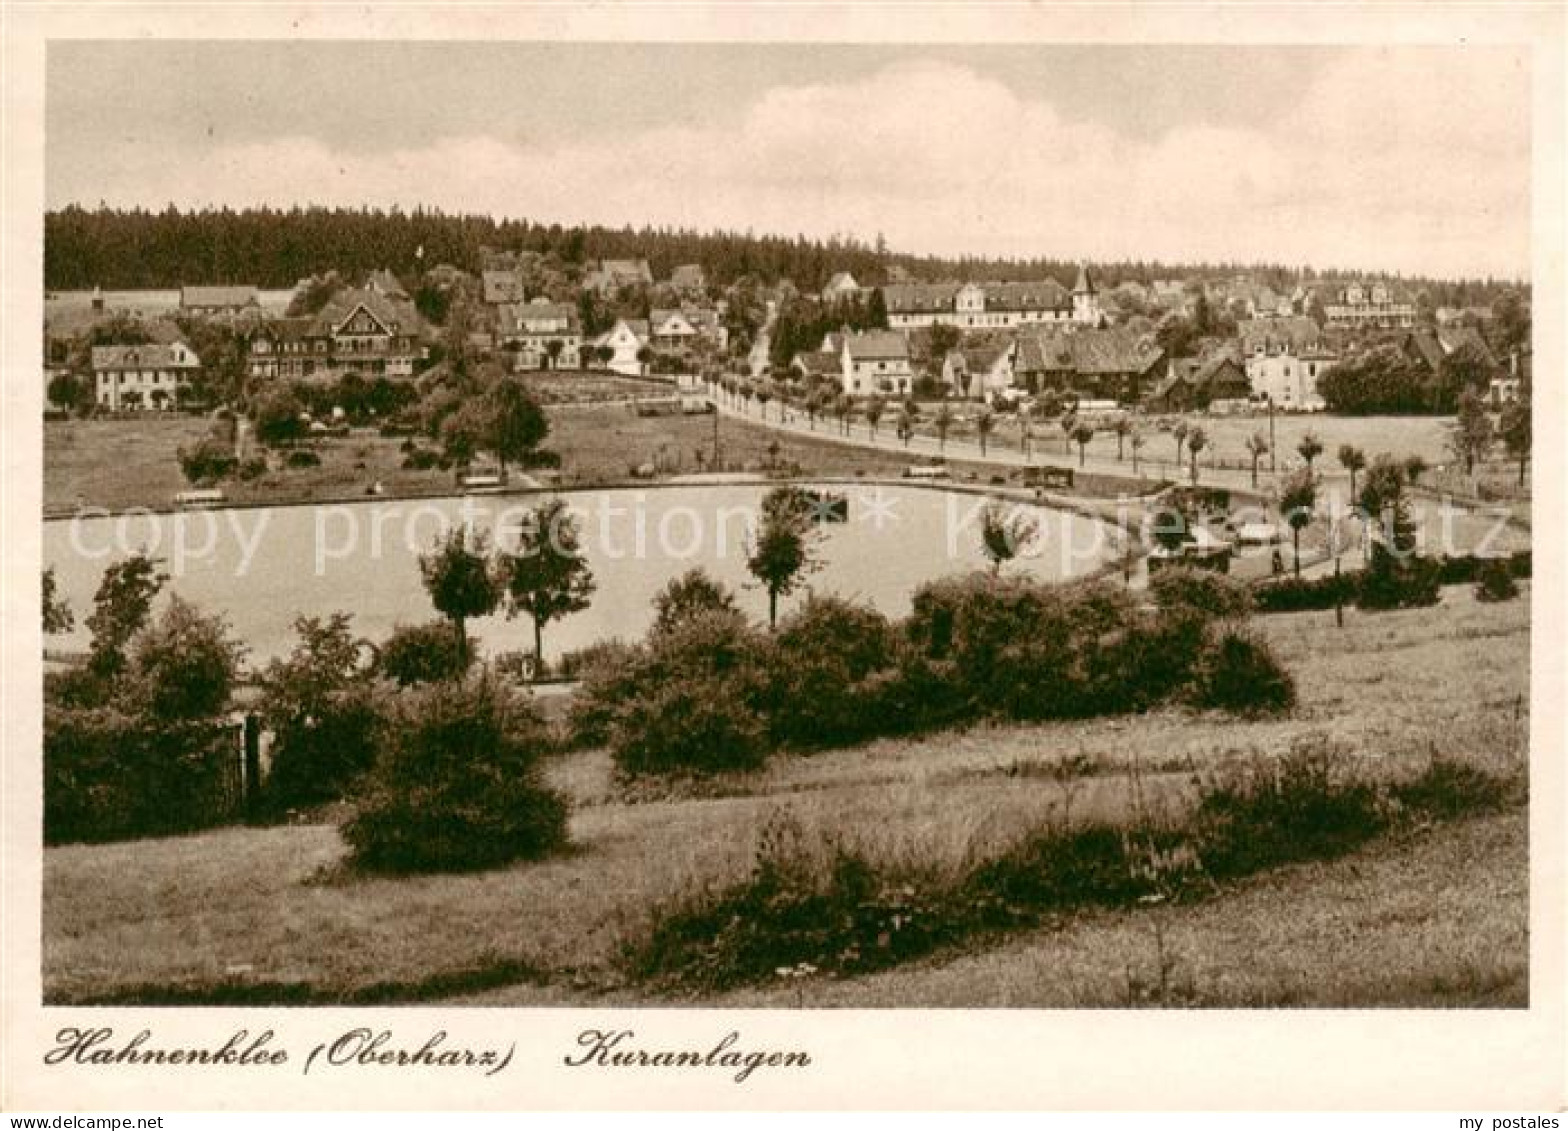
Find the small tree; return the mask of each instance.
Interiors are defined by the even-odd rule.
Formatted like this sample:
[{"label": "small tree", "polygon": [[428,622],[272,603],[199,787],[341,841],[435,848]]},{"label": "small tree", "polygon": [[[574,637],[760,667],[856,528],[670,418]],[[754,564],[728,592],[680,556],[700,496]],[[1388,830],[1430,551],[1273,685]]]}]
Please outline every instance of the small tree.
[{"label": "small tree", "polygon": [[469,651],[466,626],[467,619],[486,616],[494,612],[501,598],[502,588],[498,581],[487,538],[480,532],[470,537],[463,527],[454,527],[444,536],[436,539],[430,551],[420,556],[419,561],[423,582],[435,608],[452,623],[461,649],[466,657]]},{"label": "small tree", "polygon": [[85,383],[69,372],[63,372],[50,379],[46,389],[48,400],[53,404],[68,411],[77,411],[90,401],[90,392]]},{"label": "small tree", "polygon": [[1111,431],[1116,435],[1118,452],[1117,457],[1118,462],[1122,462],[1124,455],[1124,444],[1134,429],[1129,418],[1125,416],[1118,416],[1111,425]]},{"label": "small tree", "polygon": [[1419,484],[1421,478],[1429,469],[1427,462],[1421,455],[1411,455],[1405,459],[1402,465],[1402,470],[1405,481],[1414,486]]},{"label": "small tree", "polygon": [[1146,437],[1140,432],[1134,431],[1129,438],[1129,444],[1132,450],[1132,469],[1135,476],[1139,475],[1139,453],[1146,444]]},{"label": "small tree", "polygon": [[375,666],[377,673],[404,687],[425,683],[445,682],[461,678],[472,666],[472,655],[449,620],[435,620],[430,622],[410,626],[398,625],[378,648]]},{"label": "small tree", "polygon": [[498,381],[487,394],[487,411],[483,417],[487,434],[485,438],[504,472],[508,461],[523,462],[535,450],[548,434],[549,423],[538,402],[531,396],[522,382],[514,377],[505,377]]},{"label": "small tree", "polygon": [[1189,431],[1189,427],[1185,420],[1181,420],[1173,427],[1171,433],[1176,445],[1176,461],[1178,465],[1181,463],[1185,441]]},{"label": "small tree", "polygon": [[1071,435],[1072,440],[1078,445],[1080,453],[1080,468],[1085,465],[1087,444],[1092,441],[1096,433],[1094,428],[1086,423],[1079,423],[1074,428]]},{"label": "small tree", "polygon": [[879,421],[885,413],[887,405],[886,399],[879,394],[869,398],[862,410],[869,427],[871,438],[875,440]]},{"label": "small tree", "polygon": [[933,417],[933,425],[939,440],[939,451],[945,451],[945,443],[950,430],[955,422],[955,417],[948,404],[942,403]]},{"label": "small tree", "polygon": [[740,615],[733,595],[726,587],[699,568],[694,568],[670,582],[654,597],[655,620],[651,632],[656,635],[667,633],[697,616],[713,613]]},{"label": "small tree", "polygon": [[981,513],[981,550],[991,563],[993,573],[998,575],[1003,565],[1015,558],[1034,541],[1038,533],[1038,523],[1017,507],[1009,507],[1002,500],[993,498],[987,502]]},{"label": "small tree", "polygon": [[848,423],[853,412],[854,404],[850,397],[846,394],[841,393],[832,399],[832,411],[839,424],[841,433],[848,436]]},{"label": "small tree", "polygon": [[531,617],[534,628],[536,670],[544,671],[542,636],[544,627],[552,621],[587,608],[597,586],[580,543],[580,531],[565,502],[557,498],[533,511],[520,532],[518,551],[506,559],[506,578],[509,617],[523,611]]},{"label": "small tree", "polygon": [[1300,531],[1311,523],[1316,500],[1317,487],[1315,478],[1309,470],[1303,469],[1288,477],[1282,485],[1279,503],[1280,512],[1292,530],[1294,557],[1294,572],[1298,578],[1300,574],[1300,558],[1299,541]]},{"label": "small tree", "polygon": [[1030,458],[1031,452],[1032,429],[1029,413],[1020,410],[1017,415],[1017,421],[1019,433],[1020,450],[1026,459]]},{"label": "small tree", "polygon": [[169,723],[210,718],[226,708],[243,649],[230,638],[227,624],[220,616],[206,615],[177,596],[173,596],[158,619],[137,634],[131,647],[127,675],[136,690],[128,697],[159,723]]},{"label": "small tree", "polygon": [[1466,475],[1471,475],[1478,460],[1484,459],[1494,440],[1494,432],[1492,422],[1479,395],[1474,389],[1466,388],[1459,396],[1457,419],[1450,429],[1449,449],[1464,462]]},{"label": "small tree", "polygon": [[377,708],[363,661],[361,642],[352,635],[349,615],[337,612],[326,619],[299,617],[294,625],[299,642],[285,659],[271,661],[260,675],[262,719],[273,735],[272,764],[266,790],[273,806],[282,807],[332,800],[340,797],[354,778],[368,770],[374,761]]},{"label": "small tree", "polygon": [[1069,453],[1073,435],[1080,424],[1076,415],[1070,412],[1066,412],[1060,417],[1059,426],[1063,434],[1064,454]]},{"label": "small tree", "polygon": [[147,622],[153,601],[169,578],[157,568],[160,562],[140,552],[107,568],[94,597],[94,611],[85,621],[92,635],[89,663],[91,670],[100,677],[113,677],[124,669],[126,645]]},{"label": "small tree", "polygon": [[811,502],[799,488],[787,486],[773,489],[763,498],[761,521],[747,560],[747,568],[769,594],[769,628],[777,626],[777,598],[792,594],[802,575],[814,567],[811,542]]},{"label": "small tree", "polygon": [[976,416],[975,425],[982,456],[986,455],[988,440],[995,427],[995,413],[988,407],[983,407]]},{"label": "small tree", "polygon": [[1338,451],[1338,460],[1341,465],[1350,475],[1350,499],[1357,499],[1357,477],[1360,472],[1365,469],[1367,463],[1365,453],[1351,444],[1342,444]]},{"label": "small tree", "polygon": [[1261,433],[1255,432],[1246,441],[1245,446],[1251,461],[1251,484],[1255,489],[1258,484],[1258,467],[1260,459],[1269,452],[1270,446]]},{"label": "small tree", "polygon": [[1315,459],[1324,452],[1324,447],[1320,439],[1313,433],[1309,431],[1301,438],[1296,449],[1303,459],[1309,472],[1313,470]]},{"label": "small tree", "polygon": [[1532,425],[1531,404],[1527,398],[1507,404],[1501,415],[1499,432],[1510,456],[1518,461],[1518,484],[1522,487],[1525,482],[1526,466],[1531,454],[1532,442]]},{"label": "small tree", "polygon": [[286,443],[304,435],[303,407],[298,398],[287,387],[264,393],[253,402],[251,412],[257,438],[264,444]]},{"label": "small tree", "polygon": [[75,622],[74,614],[68,602],[57,595],[57,585],[54,566],[50,566],[42,571],[41,577],[42,585],[41,607],[42,619],[42,631],[49,635],[69,632],[74,628]]},{"label": "small tree", "polygon": [[1199,454],[1207,445],[1207,436],[1201,427],[1193,427],[1186,435],[1186,444],[1191,460],[1191,482],[1196,485],[1199,476],[1198,461]]},{"label": "small tree", "polygon": [[898,437],[907,449],[914,433],[917,416],[911,407],[906,404],[900,408],[896,421],[896,432]]}]

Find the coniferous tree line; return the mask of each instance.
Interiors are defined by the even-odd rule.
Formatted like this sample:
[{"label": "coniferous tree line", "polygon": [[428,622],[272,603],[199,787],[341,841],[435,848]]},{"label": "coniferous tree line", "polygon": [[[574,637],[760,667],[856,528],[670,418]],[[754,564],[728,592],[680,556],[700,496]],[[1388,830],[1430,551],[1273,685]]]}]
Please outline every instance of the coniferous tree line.
[{"label": "coniferous tree line", "polygon": [[[304,278],[334,269],[354,277],[382,267],[407,276],[441,263],[472,272],[481,270],[485,250],[545,253],[570,266],[605,258],[646,258],[656,278],[666,278],[678,264],[700,263],[710,283],[724,287],[745,275],[771,283],[787,278],[804,291],[818,290],[838,271],[849,271],[861,285],[880,286],[898,269],[917,279],[1038,280],[1049,277],[1071,287],[1080,264],[1076,259],[919,256],[889,251],[879,236],[873,243],[842,235],[824,239],[683,228],[574,226],[433,210],[312,207],[180,210],[172,205],[160,211],[72,206],[45,214],[45,286],[50,290],[171,288],[182,285],[246,283],[265,288],[287,288]],[[1105,280],[1142,282],[1199,275],[1216,278],[1246,270],[1273,287],[1287,289],[1307,276],[1303,268],[1276,264],[1209,263],[1177,265],[1151,260],[1121,260],[1091,264]],[[1491,281],[1405,280],[1427,288],[1432,302],[1453,305],[1493,301],[1505,286]]]}]

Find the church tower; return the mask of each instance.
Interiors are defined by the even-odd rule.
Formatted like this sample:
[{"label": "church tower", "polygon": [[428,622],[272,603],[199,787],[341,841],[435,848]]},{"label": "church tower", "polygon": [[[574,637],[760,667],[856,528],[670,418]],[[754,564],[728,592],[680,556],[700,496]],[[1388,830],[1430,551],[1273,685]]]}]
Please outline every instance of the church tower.
[{"label": "church tower", "polygon": [[1072,293],[1073,321],[1080,325],[1098,327],[1103,319],[1097,291],[1086,267],[1081,265]]}]

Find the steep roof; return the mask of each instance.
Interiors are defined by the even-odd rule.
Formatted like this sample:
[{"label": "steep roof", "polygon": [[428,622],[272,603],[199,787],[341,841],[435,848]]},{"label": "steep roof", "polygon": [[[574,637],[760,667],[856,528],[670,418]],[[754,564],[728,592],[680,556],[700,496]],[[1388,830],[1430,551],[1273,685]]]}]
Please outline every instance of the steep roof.
[{"label": "steep roof", "polygon": [[1150,339],[1123,328],[1062,330],[1041,328],[1019,335],[1017,366],[1023,372],[1068,371],[1083,375],[1143,373],[1163,359],[1163,351]]},{"label": "steep roof", "polygon": [[705,284],[705,274],[700,264],[686,264],[677,266],[671,271],[670,282],[677,287],[702,288]]},{"label": "steep roof", "polygon": [[349,319],[356,309],[362,306],[392,334],[416,335],[423,330],[423,323],[411,303],[394,299],[368,288],[349,288],[336,293],[315,317],[315,331],[328,335]]},{"label": "steep roof", "polygon": [[501,304],[498,311],[501,331],[560,332],[563,327],[567,332],[576,331],[578,315],[574,305],[566,303],[556,303],[538,300],[528,303]]},{"label": "steep roof", "polygon": [[807,376],[833,376],[840,374],[841,364],[839,355],[833,352],[810,351],[797,354],[791,364]]},{"label": "steep roof", "polygon": [[868,331],[849,335],[844,341],[853,360],[907,360],[909,356],[908,343],[903,335],[895,331]]},{"label": "steep roof", "polygon": [[1321,339],[1321,331],[1316,322],[1308,316],[1278,317],[1246,319],[1237,323],[1237,334],[1243,351],[1250,354],[1260,345],[1269,350],[1288,348],[1294,351],[1317,346]]},{"label": "steep roof", "polygon": [[1062,309],[1072,306],[1070,295],[1056,280],[1048,278],[1037,282],[1006,282],[981,284],[985,297],[987,309],[1004,311]]},{"label": "steep roof", "polygon": [[91,364],[93,370],[195,368],[199,367],[200,361],[188,346],[177,352],[176,346],[184,343],[168,344],[151,343],[140,345],[114,345],[92,347]]},{"label": "steep roof", "polygon": [[1097,289],[1086,266],[1080,265],[1078,274],[1073,289],[1074,294],[1084,293],[1093,294]]},{"label": "steep roof", "polygon": [[952,309],[956,295],[961,288],[961,284],[949,282],[945,283],[894,283],[885,285],[882,289],[884,303],[889,313],[928,313]]},{"label": "steep roof", "polygon": [[182,309],[215,309],[259,305],[259,296],[256,287],[248,285],[227,286],[194,286],[180,287],[180,305]]},{"label": "steep roof", "polygon": [[605,259],[601,260],[595,273],[599,279],[618,285],[652,282],[651,270],[646,259]]},{"label": "steep roof", "polygon": [[410,297],[406,289],[401,282],[389,269],[378,269],[370,274],[366,283],[366,287],[392,298],[408,299]]}]

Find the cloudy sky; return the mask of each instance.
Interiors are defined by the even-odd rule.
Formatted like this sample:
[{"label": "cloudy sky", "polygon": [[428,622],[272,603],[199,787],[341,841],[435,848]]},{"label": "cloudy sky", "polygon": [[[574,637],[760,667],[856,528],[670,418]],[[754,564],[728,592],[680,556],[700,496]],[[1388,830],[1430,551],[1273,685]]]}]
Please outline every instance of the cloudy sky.
[{"label": "cloudy sky", "polygon": [[894,249],[943,253],[1265,261],[1450,275],[1525,277],[1529,264],[1529,57],[1510,48],[913,47],[394,43],[54,42],[49,48],[46,114],[48,205],[420,204],[561,222],[648,223],[780,233],[883,235]]}]

